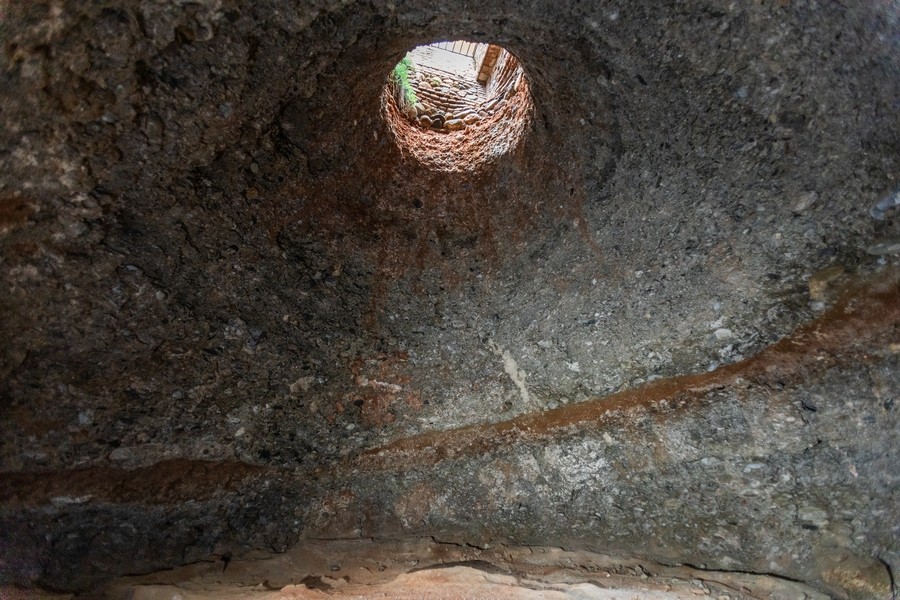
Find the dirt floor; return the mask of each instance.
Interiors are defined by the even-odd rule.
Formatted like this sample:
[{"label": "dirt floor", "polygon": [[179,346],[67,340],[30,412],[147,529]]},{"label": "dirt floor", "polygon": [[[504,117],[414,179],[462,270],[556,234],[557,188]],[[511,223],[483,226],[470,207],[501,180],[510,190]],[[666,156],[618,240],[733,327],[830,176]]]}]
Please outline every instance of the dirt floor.
[{"label": "dirt floor", "polygon": [[[823,600],[827,597],[801,584],[764,576],[706,572],[686,567],[670,567],[636,559],[624,560],[585,551],[567,551],[559,548],[501,546],[490,548],[467,547],[423,539],[399,541],[380,540],[338,541],[311,540],[277,557],[209,561],[147,576],[124,578],[82,597],[94,600],[212,600],[218,598],[225,600],[356,599],[487,600],[674,600],[707,597],[722,600],[796,599]],[[12,600],[63,600],[73,596],[51,596],[0,588]]]}]

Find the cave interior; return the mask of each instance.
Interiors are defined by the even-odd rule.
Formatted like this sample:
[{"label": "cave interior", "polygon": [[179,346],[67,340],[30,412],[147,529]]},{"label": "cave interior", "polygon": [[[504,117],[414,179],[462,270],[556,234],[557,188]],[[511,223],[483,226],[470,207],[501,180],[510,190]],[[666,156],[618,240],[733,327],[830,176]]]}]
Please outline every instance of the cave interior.
[{"label": "cave interior", "polygon": [[[900,7],[897,1],[521,0],[38,0],[0,3],[0,550],[0,597],[170,600],[339,598],[790,599],[888,600],[898,598],[900,547]],[[456,52],[459,71],[430,62],[438,52]]]}]

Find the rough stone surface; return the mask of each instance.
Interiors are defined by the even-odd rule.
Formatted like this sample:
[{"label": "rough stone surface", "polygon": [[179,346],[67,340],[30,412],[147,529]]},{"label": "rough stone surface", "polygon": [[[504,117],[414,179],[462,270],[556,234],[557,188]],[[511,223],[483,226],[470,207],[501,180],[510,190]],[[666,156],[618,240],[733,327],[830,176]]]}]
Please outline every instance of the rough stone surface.
[{"label": "rough stone surface", "polygon": [[[885,598],[900,567],[898,476],[898,214],[891,203],[900,170],[900,40],[895,2],[548,2],[281,0],[202,0],[191,2],[56,0],[4,3],[0,16],[0,583],[82,591],[117,575],[156,570],[224,555],[282,551],[309,535],[421,536],[481,546],[499,540],[633,555],[661,563],[796,579],[836,598]],[[394,65],[411,47],[444,39],[492,42],[510,50],[522,62],[533,106],[503,96],[496,103],[529,113],[516,146],[489,143],[472,163],[426,163],[398,146],[383,88]],[[842,276],[813,278],[836,264]],[[488,119],[448,136],[468,136]]]},{"label": "rough stone surface", "polygon": [[[487,599],[550,598],[578,600],[675,600],[703,596],[726,600],[749,600],[757,598],[824,600],[826,596],[803,584],[759,575],[709,571],[683,566],[668,566],[644,560],[615,558],[608,555],[550,547],[495,546],[491,548],[449,544],[421,538],[398,541],[349,540],[313,541],[271,557],[229,560],[223,570],[222,559],[192,564],[168,572],[119,579],[94,591],[90,597],[99,599],[168,600],[179,597],[185,600],[227,599],[350,598],[396,598]],[[48,598],[12,589],[11,599]],[[11,591],[0,587],[0,594]]]}]

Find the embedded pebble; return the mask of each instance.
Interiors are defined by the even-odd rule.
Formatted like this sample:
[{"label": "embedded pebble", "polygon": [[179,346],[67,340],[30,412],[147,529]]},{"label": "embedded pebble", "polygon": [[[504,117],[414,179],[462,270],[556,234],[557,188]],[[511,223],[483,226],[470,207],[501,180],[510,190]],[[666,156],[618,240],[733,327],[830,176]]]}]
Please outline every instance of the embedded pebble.
[{"label": "embedded pebble", "polygon": [[889,239],[887,240],[880,241],[867,247],[866,252],[871,255],[876,256],[882,256],[900,254],[900,239]]},{"label": "embedded pebble", "polygon": [[733,337],[733,333],[730,329],[726,328],[720,328],[714,331],[714,335],[717,340],[729,339]]},{"label": "embedded pebble", "polygon": [[809,208],[817,201],[819,196],[817,192],[811,191],[800,195],[792,205],[792,211],[798,214],[804,212]]}]

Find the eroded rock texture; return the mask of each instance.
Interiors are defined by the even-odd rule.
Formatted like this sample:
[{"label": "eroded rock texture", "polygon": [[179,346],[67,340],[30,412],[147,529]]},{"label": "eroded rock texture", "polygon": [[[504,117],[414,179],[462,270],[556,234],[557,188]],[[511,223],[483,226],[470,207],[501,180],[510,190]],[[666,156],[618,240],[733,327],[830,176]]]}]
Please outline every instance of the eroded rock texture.
[{"label": "eroded rock texture", "polygon": [[[838,598],[889,598],[900,561],[897,415],[900,306],[897,208],[878,201],[897,188],[900,169],[900,25],[897,2],[543,1],[462,2],[56,0],[0,6],[0,440],[0,583],[83,591],[113,577],[257,551],[280,552],[309,537],[427,538],[466,544],[562,546],[700,569],[765,574],[798,581]],[[448,38],[497,43],[521,60],[535,106],[517,147],[476,170],[437,170],[396,145],[383,90],[392,67],[412,47]]]}]

